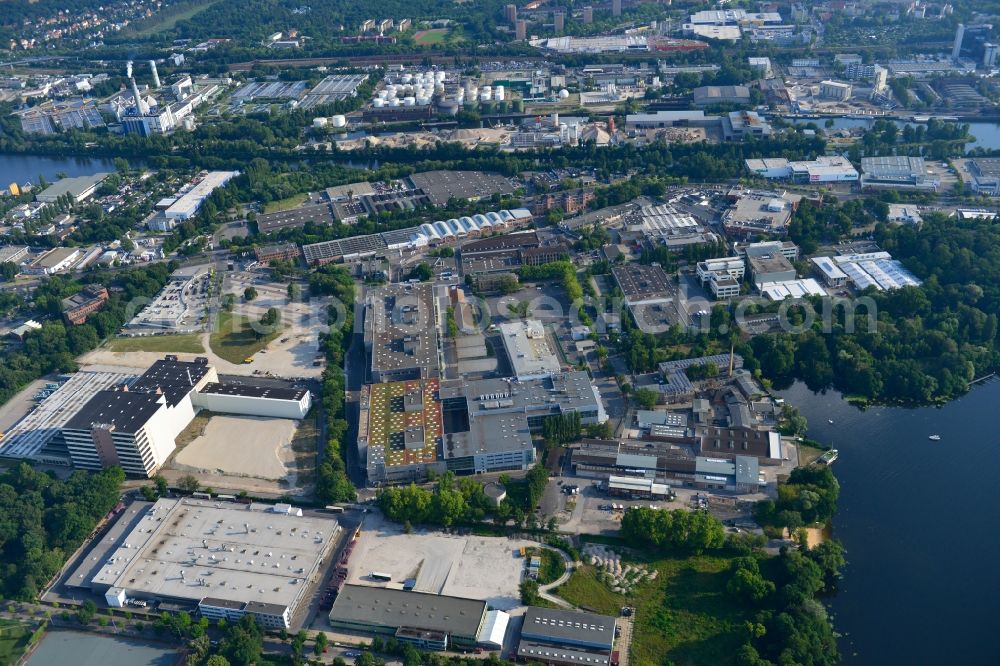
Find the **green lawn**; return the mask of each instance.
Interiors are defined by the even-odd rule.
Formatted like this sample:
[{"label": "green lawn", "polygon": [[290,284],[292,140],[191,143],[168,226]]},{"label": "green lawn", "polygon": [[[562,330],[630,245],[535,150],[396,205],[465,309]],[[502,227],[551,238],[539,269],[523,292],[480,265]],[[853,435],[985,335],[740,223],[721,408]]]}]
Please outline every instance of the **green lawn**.
[{"label": "green lawn", "polygon": [[543,548],[540,553],[541,563],[538,579],[539,583],[543,585],[552,583],[565,573],[565,561],[560,553],[548,548]]},{"label": "green lawn", "polygon": [[308,200],[308,193],[300,193],[284,199],[269,202],[265,204],[263,212],[266,214],[288,210],[300,206]]},{"label": "green lawn", "polygon": [[199,334],[185,334],[183,335],[166,335],[145,337],[115,338],[108,341],[107,347],[110,351],[121,352],[205,353]]},{"label": "green lawn", "polygon": [[414,43],[423,46],[443,43],[449,31],[447,28],[437,28],[435,29],[423,30],[417,31],[414,35]]},{"label": "green lawn", "polygon": [[630,596],[614,593],[598,580],[594,567],[582,566],[556,593],[575,605],[605,614],[618,615],[623,605],[633,605],[636,609],[631,665],[636,666],[662,666],[670,661],[679,666],[690,664],[731,664],[734,653],[745,641],[743,622],[753,614],[737,603],[725,590],[730,558],[704,555],[688,557],[671,557],[639,562],[659,571],[657,580],[640,584]]},{"label": "green lawn", "polygon": [[221,312],[216,327],[210,337],[210,346],[213,352],[223,359],[235,364],[242,364],[245,358],[251,357],[264,348],[272,341],[282,334],[284,326],[279,326],[275,331],[261,336],[252,328],[250,320],[242,315],[235,315],[231,312]]},{"label": "green lawn", "polygon": [[222,0],[209,0],[205,2],[194,2],[176,8],[172,8],[150,17],[135,34],[139,36],[147,36],[173,29],[178,22],[189,20],[197,14]]},{"label": "green lawn", "polygon": [[31,634],[29,628],[24,625],[14,621],[0,620],[0,664],[16,664],[24,652],[28,645]]}]

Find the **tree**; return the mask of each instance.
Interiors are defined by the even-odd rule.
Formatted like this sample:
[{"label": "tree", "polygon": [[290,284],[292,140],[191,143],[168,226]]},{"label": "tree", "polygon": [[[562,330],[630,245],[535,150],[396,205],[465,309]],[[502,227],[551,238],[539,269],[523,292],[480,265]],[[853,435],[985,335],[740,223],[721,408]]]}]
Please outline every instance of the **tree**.
[{"label": "tree", "polygon": [[182,490],[189,492],[196,492],[200,486],[200,483],[197,478],[192,475],[186,475],[177,480],[177,487]]},{"label": "tree", "polygon": [[430,281],[434,275],[432,267],[427,262],[421,262],[406,275],[406,280],[418,280],[422,282]]},{"label": "tree", "polygon": [[324,632],[321,631],[317,633],[315,638],[314,651],[315,655],[318,656],[322,655],[326,650],[328,643],[328,638]]},{"label": "tree", "polygon": [[19,268],[15,263],[7,261],[0,263],[0,281],[11,281],[19,274]]},{"label": "tree", "polygon": [[727,591],[747,603],[757,605],[775,592],[775,584],[762,576],[757,559],[753,556],[737,558],[730,567],[733,574],[727,584]]},{"label": "tree", "polygon": [[97,608],[95,603],[91,599],[86,599],[77,612],[77,618],[81,625],[89,623],[96,613]]},{"label": "tree", "polygon": [[527,578],[520,583],[519,588],[520,596],[522,604],[528,606],[536,605],[540,599],[539,590],[539,585],[537,581],[533,579]]},{"label": "tree", "polygon": [[205,666],[230,666],[230,661],[225,657],[221,655],[211,655],[205,662]]},{"label": "tree", "polygon": [[656,405],[659,399],[659,393],[655,390],[644,388],[639,388],[633,393],[633,397],[642,408],[646,409],[650,409]]},{"label": "tree", "polygon": [[257,298],[258,294],[257,290],[251,286],[247,286],[244,291],[244,301],[251,301]]},{"label": "tree", "polygon": [[164,477],[160,475],[156,475],[153,480],[156,488],[157,493],[162,497],[166,496],[168,493],[168,482]]},{"label": "tree", "polygon": [[288,284],[287,291],[287,297],[290,302],[298,301],[301,297],[301,289],[297,283],[292,282]]}]

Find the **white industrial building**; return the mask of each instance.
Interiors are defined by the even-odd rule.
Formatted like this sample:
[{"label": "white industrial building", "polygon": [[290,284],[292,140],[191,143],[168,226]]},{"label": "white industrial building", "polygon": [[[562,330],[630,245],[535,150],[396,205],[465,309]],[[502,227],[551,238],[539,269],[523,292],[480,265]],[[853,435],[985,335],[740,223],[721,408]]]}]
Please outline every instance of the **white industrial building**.
[{"label": "white industrial building", "polygon": [[534,319],[499,325],[504,346],[511,362],[514,375],[521,381],[547,378],[562,371],[559,361],[548,342],[542,322]]},{"label": "white industrial building", "polygon": [[818,282],[812,278],[806,278],[779,282],[761,283],[758,287],[761,294],[772,301],[780,301],[789,298],[803,298],[807,296],[825,296],[826,293]]},{"label": "white industrial building", "polygon": [[307,598],[312,585],[322,576],[324,560],[329,556],[341,527],[334,518],[302,515],[301,510],[290,511],[279,505],[251,504],[247,506],[192,498],[162,499],[151,505],[139,503],[142,511],[124,513],[99,546],[98,563],[86,558],[68,578],[67,585],[102,595],[110,607],[125,607],[131,600],[162,601],[197,607],[204,618],[237,621],[244,615],[252,615],[264,629],[290,629],[295,611]]},{"label": "white industrial building", "polygon": [[846,158],[839,156],[819,156],[815,160],[807,161],[792,161],[782,158],[746,159],[745,164],[748,170],[758,176],[770,179],[782,179],[805,183],[850,182],[857,182],[860,174]]},{"label": "white industrial building", "polygon": [[842,270],[838,266],[830,257],[815,257],[810,260],[813,265],[815,271],[829,287],[840,288],[846,285],[848,278],[847,274]]},{"label": "white industrial building", "polygon": [[217,413],[237,414],[253,416],[300,420],[305,417],[311,406],[311,393],[306,389],[254,386],[239,384],[225,384],[215,382],[204,385],[194,396],[195,407]]},{"label": "white industrial building", "polygon": [[198,180],[169,207],[164,212],[164,216],[169,219],[186,220],[196,215],[206,198],[216,189],[223,186],[233,178],[239,175],[240,171],[213,171],[206,173]]},{"label": "white industrial building", "polygon": [[[85,402],[70,400],[71,416],[52,424],[58,427],[65,445],[66,454],[74,467],[95,470],[118,464],[129,475],[152,477],[175,450],[175,440],[202,408],[214,412],[277,418],[302,419],[311,408],[311,394],[305,389],[221,384],[216,371],[203,356],[190,361],[181,361],[175,356],[168,356],[155,363],[140,377],[95,390]],[[24,431],[15,442],[25,442],[23,446],[2,447],[0,454],[21,457],[34,457],[53,439],[34,438]],[[80,387],[90,389],[108,384],[96,380]]]},{"label": "white industrial building", "polygon": [[853,93],[853,87],[848,83],[841,82],[830,80],[821,81],[820,88],[820,94],[822,98],[844,101],[849,100]]}]

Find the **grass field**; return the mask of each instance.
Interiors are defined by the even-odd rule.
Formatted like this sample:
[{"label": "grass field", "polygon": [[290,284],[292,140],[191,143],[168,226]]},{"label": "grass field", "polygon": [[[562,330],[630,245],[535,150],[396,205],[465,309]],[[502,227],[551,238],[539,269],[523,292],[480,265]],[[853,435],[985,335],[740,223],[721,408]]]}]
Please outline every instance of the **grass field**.
[{"label": "grass field", "polygon": [[443,43],[449,32],[448,28],[434,28],[436,29],[421,30],[414,33],[414,43],[423,46]]},{"label": "grass field", "polygon": [[281,200],[273,201],[266,203],[263,211],[265,214],[283,211],[298,207],[308,200],[308,193],[300,193]]},{"label": "grass field", "polygon": [[240,315],[235,315],[231,312],[221,312],[216,327],[211,335],[209,343],[212,351],[220,357],[234,364],[242,364],[245,358],[251,357],[263,349],[283,332],[283,327],[279,326],[274,332],[259,336],[252,327],[249,319]]},{"label": "grass field", "polygon": [[134,33],[138,36],[147,36],[167,31],[175,27],[178,22],[191,19],[200,12],[222,0],[209,0],[200,2],[195,2],[173,9],[169,9],[144,21],[142,27]]},{"label": "grass field", "polygon": [[0,620],[0,664],[16,664],[27,648],[31,633],[28,627],[17,622],[4,620]]},{"label": "grass field", "polygon": [[183,335],[170,335],[143,337],[121,338],[114,338],[107,343],[107,348],[114,352],[153,352],[176,353],[204,353],[204,349],[198,334],[185,334]]},{"label": "grass field", "polygon": [[658,579],[641,584],[629,595],[616,594],[598,579],[596,570],[590,566],[582,566],[556,593],[573,604],[603,614],[618,615],[622,606],[628,604],[636,608],[631,664],[635,666],[661,666],[666,663],[685,664],[731,664],[735,653],[745,640],[743,622],[752,616],[725,591],[730,560],[725,557],[705,556],[671,557],[639,562],[659,571]]}]

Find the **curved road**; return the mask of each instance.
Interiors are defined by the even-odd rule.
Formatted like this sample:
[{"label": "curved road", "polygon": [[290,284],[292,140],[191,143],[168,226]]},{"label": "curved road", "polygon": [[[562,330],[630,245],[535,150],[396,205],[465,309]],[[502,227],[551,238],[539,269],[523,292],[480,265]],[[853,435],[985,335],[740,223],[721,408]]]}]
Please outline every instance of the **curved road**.
[{"label": "curved road", "polygon": [[545,600],[567,609],[576,609],[573,605],[563,599],[548,593],[568,581],[574,570],[575,566],[575,562],[571,560],[567,554],[561,550],[550,546],[543,546],[559,553],[564,560],[566,566],[563,574],[557,579],[551,583],[545,585],[539,586],[539,596]]}]

